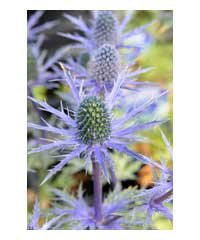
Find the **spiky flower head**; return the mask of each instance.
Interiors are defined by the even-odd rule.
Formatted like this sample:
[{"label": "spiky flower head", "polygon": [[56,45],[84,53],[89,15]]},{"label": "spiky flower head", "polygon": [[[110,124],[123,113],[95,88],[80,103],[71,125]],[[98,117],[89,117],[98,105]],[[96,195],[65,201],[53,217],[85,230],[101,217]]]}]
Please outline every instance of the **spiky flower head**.
[{"label": "spiky flower head", "polygon": [[91,71],[92,79],[93,79],[101,85],[101,86],[106,84],[107,83],[112,83],[116,81],[118,77],[119,69],[119,58],[118,51],[112,45],[108,44],[105,44],[99,48],[94,55],[92,60],[91,63]]},{"label": "spiky flower head", "polygon": [[38,75],[38,72],[37,61],[30,48],[28,48],[27,55],[27,80],[33,80],[37,79]]},{"label": "spiky flower head", "polygon": [[111,127],[110,116],[104,102],[95,96],[91,96],[86,98],[81,102],[81,103],[77,112],[76,118],[78,131],[78,138],[82,143],[86,144],[90,144],[101,143],[109,138],[111,131]]},{"label": "spiky flower head", "polygon": [[99,11],[94,26],[94,41],[96,46],[98,47],[106,43],[109,43],[115,45],[117,41],[117,20],[112,12],[113,11],[107,11],[103,10],[105,11]]},{"label": "spiky flower head", "polygon": [[122,224],[124,219],[121,215],[121,212],[128,210],[129,205],[127,204],[130,202],[127,198],[120,196],[119,191],[115,191],[114,194],[109,193],[108,197],[104,200],[103,207],[103,217],[101,222],[97,222],[95,218],[94,209],[93,207],[89,206],[87,201],[83,196],[82,186],[79,186],[77,194],[77,197],[72,196],[65,192],[57,189],[52,189],[52,193],[55,194],[57,200],[64,203],[64,207],[62,204],[55,204],[57,205],[52,211],[55,215],[59,216],[63,216],[58,222],[54,229],[66,229],[77,230],[87,230],[85,229],[93,230],[97,229],[102,230],[123,230]]},{"label": "spiky flower head", "polygon": [[[77,18],[68,14],[64,14],[64,17],[73,24],[76,28],[84,33],[83,35],[60,32],[58,33],[59,35],[77,42],[73,47],[84,49],[91,55],[93,53],[94,49],[99,47],[106,43],[112,44],[118,49],[133,49],[127,53],[124,52],[123,56],[125,60],[132,64],[134,59],[148,46],[152,43],[152,36],[145,30],[153,23],[151,22],[146,24],[135,29],[131,29],[130,31],[126,31],[127,24],[131,21],[133,13],[132,11],[129,11],[122,20],[118,22],[116,17],[114,11],[109,11],[101,10],[96,12],[98,14],[92,14],[94,19],[91,19],[92,25],[88,26],[87,24],[81,17]],[[137,40],[140,39],[140,42]]]},{"label": "spiky flower head", "polygon": [[72,119],[69,114],[65,114],[63,106],[61,103],[61,111],[58,110],[52,107],[45,102],[28,97],[34,102],[42,107],[42,110],[49,112],[60,118],[66,124],[71,128],[67,129],[63,129],[51,126],[49,123],[44,120],[45,126],[29,123],[28,127],[55,133],[67,138],[63,140],[56,140],[52,143],[46,144],[34,149],[29,153],[41,152],[55,148],[60,149],[64,147],[73,147],[73,150],[68,154],[56,165],[49,172],[42,183],[46,182],[51,177],[59,171],[70,161],[74,158],[79,157],[81,153],[86,154],[87,158],[85,161],[85,169],[88,170],[88,162],[91,162],[93,155],[99,164],[103,174],[107,181],[109,181],[108,166],[112,171],[114,162],[110,156],[110,148],[120,152],[125,153],[135,159],[141,160],[143,163],[157,166],[157,163],[146,158],[146,157],[131,150],[126,146],[133,142],[141,141],[141,138],[135,134],[138,130],[147,129],[165,122],[165,120],[156,120],[138,124],[134,123],[127,127],[126,123],[147,109],[160,97],[166,94],[168,92],[165,92],[148,100],[140,106],[131,106],[127,113],[117,120],[110,117],[110,114],[114,108],[115,102],[120,92],[120,88],[123,84],[125,78],[118,78],[113,87],[111,93],[106,94],[104,102],[96,97],[89,97],[85,99],[81,99],[82,92],[75,87],[75,82],[70,73],[64,70],[64,75],[66,79],[67,83],[70,87],[77,105],[76,118]]}]

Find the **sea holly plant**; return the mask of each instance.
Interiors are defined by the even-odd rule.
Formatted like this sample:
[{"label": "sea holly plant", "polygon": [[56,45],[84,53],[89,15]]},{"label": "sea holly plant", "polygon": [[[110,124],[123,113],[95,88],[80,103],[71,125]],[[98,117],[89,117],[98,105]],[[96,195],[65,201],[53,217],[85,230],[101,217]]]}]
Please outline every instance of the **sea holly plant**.
[{"label": "sea holly plant", "polygon": [[[114,46],[118,49],[131,49],[128,54],[125,54],[126,59],[132,62],[136,56],[151,43],[153,37],[145,30],[153,23],[151,22],[146,24],[135,29],[130,31],[126,31],[126,27],[132,18],[133,14],[132,11],[126,14],[123,20],[119,22],[113,11],[92,11],[92,18],[90,26],[87,25],[82,18],[78,18],[64,13],[64,17],[72,23],[76,28],[84,33],[84,37],[76,33],[74,34],[60,32],[59,34],[64,37],[74,40],[78,42],[74,47],[79,47],[86,51],[86,53],[90,55],[94,48],[98,48],[104,44],[110,44]],[[139,37],[140,41],[136,41]]]},{"label": "sea holly plant", "polygon": [[54,140],[52,143],[46,144],[32,150],[31,153],[45,151],[54,148],[72,148],[72,151],[68,154],[56,165],[51,169],[45,178],[42,183],[44,183],[51,177],[59,171],[74,158],[78,157],[83,153],[85,156],[85,170],[91,161],[93,167],[94,189],[94,201],[95,217],[97,222],[102,219],[102,199],[101,174],[109,181],[109,169],[114,176],[114,170],[113,161],[110,154],[110,148],[127,154],[133,158],[141,161],[146,164],[149,164],[153,166],[159,166],[159,164],[134,151],[129,149],[126,145],[143,140],[134,133],[142,129],[146,129],[165,122],[165,120],[156,120],[141,124],[132,124],[128,127],[124,126],[128,121],[147,109],[160,96],[150,99],[141,106],[134,107],[126,114],[119,119],[112,118],[111,112],[114,106],[114,103],[120,90],[120,85],[124,80],[119,78],[110,94],[106,96],[104,102],[100,97],[92,96],[86,96],[81,99],[80,94],[77,90],[70,75],[65,72],[66,80],[69,85],[70,86],[77,104],[77,109],[74,114],[74,119],[64,113],[63,106],[61,106],[61,111],[58,110],[52,107],[45,102],[31,98],[31,100],[41,106],[43,110],[53,113],[68,125],[71,128],[65,129],[61,129],[51,126],[45,121],[46,125],[42,126],[32,123],[27,124],[29,128],[35,128],[55,133],[65,137],[65,140]]},{"label": "sea holly plant", "polygon": [[[153,169],[155,170],[154,178],[154,187],[150,189],[145,189],[129,188],[122,191],[117,184],[115,189],[107,195],[102,204],[102,219],[100,222],[96,222],[94,216],[94,208],[88,206],[83,197],[82,185],[79,186],[77,197],[76,199],[65,192],[55,189],[51,190],[59,201],[64,204],[56,204],[53,210],[56,216],[62,216],[55,227],[59,229],[65,229],[66,225],[70,225],[71,229],[88,229],[92,230],[97,228],[105,230],[140,229],[154,229],[154,223],[151,217],[158,213],[160,214],[170,221],[173,221],[172,214],[172,203],[171,205],[173,190],[173,171],[166,165],[166,161],[162,159],[162,164]],[[173,156],[172,149],[169,142],[163,132],[161,131],[162,138],[169,152],[172,161]],[[152,160],[147,158],[150,163]],[[160,174],[157,174],[159,170]]]},{"label": "sea holly plant", "polygon": [[[114,82],[124,67],[129,68],[134,65],[136,56],[149,46],[152,41],[152,37],[148,31],[145,30],[153,23],[149,23],[143,26],[138,27],[132,31],[124,32],[128,23],[131,19],[133,14],[131,10],[121,22],[120,24],[113,11],[92,11],[92,15],[91,26],[89,26],[84,22],[82,18],[78,18],[64,13],[64,17],[73,24],[76,28],[84,33],[83,37],[77,34],[63,33],[57,33],[60,35],[68,39],[76,41],[72,47],[83,49],[79,56],[74,59],[74,57],[68,57],[64,63],[65,67],[75,74],[77,80],[76,84],[80,84],[80,80],[84,79],[85,86],[93,88],[90,90],[99,93],[99,88],[105,87],[107,90],[111,90]],[[152,69],[151,67],[141,69],[140,67],[134,71],[128,72],[124,76],[125,80],[123,88],[134,89],[139,85],[143,86],[149,84],[149,82],[137,82],[137,76]],[[128,53],[124,53],[123,49],[129,49]],[[135,39],[140,39],[139,42],[133,40]],[[126,41],[132,42],[126,45]]]},{"label": "sea holly plant", "polygon": [[[162,91],[158,94],[150,97],[140,104],[130,101],[128,108],[122,111],[123,99],[128,94],[134,94],[130,79],[148,70],[139,69],[131,73],[124,67],[119,65],[121,55],[118,50],[122,48],[135,48],[141,50],[144,43],[140,45],[125,45],[124,41],[128,38],[141,33],[148,36],[143,32],[147,26],[125,33],[122,32],[132,15],[128,14],[118,27],[118,21],[112,11],[99,11],[94,13],[94,19],[91,30],[83,20],[68,15],[64,16],[85,33],[85,37],[65,33],[60,35],[79,41],[74,47],[84,48],[90,55],[90,65],[89,70],[76,61],[65,63],[59,61],[58,66],[53,69],[58,73],[63,73],[60,81],[65,83],[73,97],[73,105],[66,108],[66,103],[61,101],[60,109],[52,106],[45,101],[34,98],[31,94],[28,98],[39,110],[50,114],[62,122],[62,127],[54,125],[42,118],[39,124],[32,122],[28,122],[28,128],[42,131],[50,134],[48,139],[42,140],[48,142],[32,149],[29,154],[51,151],[56,151],[56,158],[61,158],[49,170],[41,184],[43,185],[69,164],[74,161],[84,160],[83,165],[86,175],[92,168],[93,192],[92,204],[86,201],[82,183],[79,187],[76,198],[65,191],[53,188],[49,190],[56,196],[54,206],[50,213],[53,217],[40,227],[39,223],[42,214],[39,208],[39,204],[36,199],[32,219],[28,225],[28,230],[43,229],[97,229],[112,230],[145,228],[151,226],[151,217],[154,211],[158,211],[171,220],[172,216],[168,209],[163,205],[166,200],[170,199],[172,192],[172,172],[163,162],[159,163],[133,149],[133,144],[148,140],[140,135],[140,131],[151,129],[166,122],[168,120],[154,118],[144,122],[140,121],[142,115],[149,111],[163,96],[167,95],[168,91]],[[150,190],[131,188],[123,190],[117,180],[113,157],[114,153],[122,153],[130,157],[133,162],[138,161],[160,171],[160,175],[155,175],[154,187]],[[113,186],[114,190],[109,192],[107,196],[103,196],[103,181]],[[171,154],[171,148],[164,134],[160,133]],[[27,67],[32,69],[36,66],[32,63]],[[120,117],[115,111],[121,111]],[[78,71],[78,76],[71,74]],[[134,62],[135,55],[131,55]],[[141,89],[138,94],[143,94]],[[143,82],[144,88],[147,82]]]},{"label": "sea holly plant", "polygon": [[[134,71],[130,71],[130,67],[127,63],[123,63],[120,59],[121,55],[118,51],[113,45],[109,44],[104,44],[92,52],[90,60],[88,62],[87,66],[83,66],[71,58],[67,60],[63,65],[74,74],[76,75],[76,80],[75,84],[79,85],[83,82],[80,80],[84,80],[84,86],[87,86],[88,91],[93,91],[98,94],[102,91],[106,91],[110,92],[114,84],[118,79],[119,75],[123,74],[124,81],[121,87],[122,89],[126,89],[134,91],[139,91],[138,87],[151,86],[156,85],[147,81],[139,82],[138,80],[138,76],[149,71],[153,69],[152,67],[143,68],[139,67]],[[119,94],[123,95],[123,91]]]}]

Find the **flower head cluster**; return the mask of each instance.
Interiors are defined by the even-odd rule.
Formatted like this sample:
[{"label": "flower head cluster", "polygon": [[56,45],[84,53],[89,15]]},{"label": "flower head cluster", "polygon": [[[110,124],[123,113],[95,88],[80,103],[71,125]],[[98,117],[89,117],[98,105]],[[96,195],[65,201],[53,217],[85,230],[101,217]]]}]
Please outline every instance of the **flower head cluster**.
[{"label": "flower head cluster", "polygon": [[[93,16],[92,23],[90,27],[84,22],[82,18],[77,18],[64,13],[65,18],[73,23],[77,29],[83,32],[85,36],[81,36],[78,34],[62,33],[58,33],[62,36],[76,41],[79,43],[74,45],[74,47],[78,47],[86,50],[91,54],[94,48],[98,48],[99,47],[106,43],[113,45],[118,49],[132,49],[132,52],[126,55],[126,59],[132,62],[135,57],[139,55],[142,50],[144,49],[151,43],[152,39],[149,33],[145,31],[146,29],[151,23],[139,27],[133,30],[125,32],[125,28],[132,18],[132,14],[131,10],[119,24],[115,16],[114,11],[106,10],[108,11],[102,10],[104,11],[97,11]],[[135,41],[141,35],[140,42]]]},{"label": "flower head cluster", "polygon": [[[140,68],[132,73],[121,67],[121,56],[118,50],[122,48],[135,49],[135,53],[130,55],[133,62],[135,57],[149,42],[150,36],[145,31],[148,24],[132,31],[124,33],[125,27],[132,17],[129,13],[119,25],[113,11],[98,11],[94,16],[91,29],[81,18],[78,19],[68,15],[64,16],[84,32],[85,36],[59,33],[63,36],[80,42],[73,47],[85,49],[89,53],[86,57],[87,64],[82,65],[80,61],[69,58],[66,63],[60,63],[62,71],[62,78],[67,84],[73,96],[73,109],[65,109],[61,100],[60,109],[50,106],[46,101],[37,100],[30,94],[29,98],[35,106],[39,106],[39,112],[44,111],[51,114],[62,122],[62,127],[55,126],[42,118],[40,124],[28,123],[28,128],[40,130],[47,133],[51,133],[49,143],[43,144],[31,150],[29,154],[53,150],[59,150],[59,160],[48,172],[42,183],[43,184],[60,171],[71,161],[78,158],[84,158],[84,167],[87,173],[91,165],[93,169],[92,171],[94,186],[94,196],[93,207],[84,200],[81,186],[78,192],[78,198],[67,195],[56,189],[52,190],[57,197],[58,203],[53,210],[54,217],[42,226],[38,226],[39,219],[42,215],[37,200],[35,204],[32,220],[28,225],[28,229],[58,229],[67,227],[71,229],[125,229],[131,225],[130,230],[145,223],[137,219],[137,213],[146,212],[146,223],[150,224],[151,215],[157,210],[172,221],[172,215],[164,204],[171,198],[173,186],[172,179],[172,172],[163,162],[160,164],[130,148],[130,144],[146,140],[138,135],[138,131],[152,128],[166,122],[166,120],[159,119],[139,121],[140,117],[151,109],[158,101],[162,97],[166,95],[168,91],[160,91],[160,94],[151,97],[139,104],[129,100],[119,117],[114,112],[123,106],[123,97],[131,90],[135,90],[135,85],[145,85],[149,82],[138,83],[135,77],[149,70]],[[112,155],[114,151],[128,155],[133,161],[138,160],[160,171],[160,176],[156,176],[153,188],[134,191],[115,191],[103,199],[101,185],[102,178],[109,183],[115,179],[115,167]],[[54,71],[51,77],[59,76],[61,79],[60,70],[53,65],[63,53],[62,51],[51,58],[44,64],[44,56],[38,59],[39,49],[44,39],[41,35],[32,49],[28,49],[28,78],[32,80],[37,78],[36,83],[47,81],[46,73],[50,66]],[[139,44],[126,44],[126,40],[142,33],[145,41]],[[172,155],[171,146],[162,132],[162,137]],[[123,214],[128,211],[133,222]],[[61,201],[65,207],[59,205]]]},{"label": "flower head cluster", "polygon": [[[113,11],[98,11],[94,16],[91,28],[80,18],[79,19],[65,14],[64,16],[69,20],[80,30],[84,32],[85,36],[74,35],[67,33],[59,33],[60,35],[80,42],[80,44],[75,44],[74,47],[80,48],[84,49],[80,56],[76,59],[69,57],[64,64],[67,69],[68,69],[76,75],[76,85],[80,85],[84,78],[84,86],[97,93],[107,90],[107,91],[111,91],[112,88],[119,75],[123,75],[124,81],[122,88],[131,90],[135,90],[136,86],[144,86],[149,85],[149,82],[137,82],[137,76],[152,69],[148,68],[143,69],[139,68],[133,72],[129,68],[134,65],[134,58],[150,43],[149,39],[151,39],[150,35],[145,30],[149,24],[138,28],[131,32],[123,33],[125,27],[131,19],[132,13],[128,14],[123,21],[119,25]],[[126,45],[125,42],[130,38],[138,37],[138,35],[142,35],[145,40],[143,44],[140,41],[139,45],[135,44],[129,45],[131,44]],[[123,48],[131,49],[128,55],[124,53],[120,54],[119,50]],[[125,61],[122,57],[126,56]]]}]

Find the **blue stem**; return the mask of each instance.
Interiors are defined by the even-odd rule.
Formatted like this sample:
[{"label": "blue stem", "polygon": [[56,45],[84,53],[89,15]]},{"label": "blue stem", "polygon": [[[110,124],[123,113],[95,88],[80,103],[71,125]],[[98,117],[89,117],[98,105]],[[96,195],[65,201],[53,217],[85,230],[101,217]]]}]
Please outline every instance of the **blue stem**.
[{"label": "blue stem", "polygon": [[93,169],[93,173],[94,189],[94,204],[95,216],[96,222],[97,222],[101,221],[102,217],[102,192],[101,177],[101,173],[99,163],[95,161],[94,157],[92,160]]}]

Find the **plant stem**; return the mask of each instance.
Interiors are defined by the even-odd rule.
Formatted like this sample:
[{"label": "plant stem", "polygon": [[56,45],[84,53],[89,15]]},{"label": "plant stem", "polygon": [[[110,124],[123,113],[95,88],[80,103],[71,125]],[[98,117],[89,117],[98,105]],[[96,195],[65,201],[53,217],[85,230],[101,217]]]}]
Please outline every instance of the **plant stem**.
[{"label": "plant stem", "polygon": [[166,193],[159,197],[155,199],[154,200],[155,203],[158,204],[162,202],[172,195],[172,191],[170,188],[170,190],[166,192]]},{"label": "plant stem", "polygon": [[92,158],[93,172],[93,178],[94,184],[93,182],[94,190],[94,202],[95,218],[97,222],[101,221],[102,217],[102,191],[101,176],[101,172],[100,167],[98,162],[96,162],[94,157]]}]

